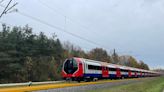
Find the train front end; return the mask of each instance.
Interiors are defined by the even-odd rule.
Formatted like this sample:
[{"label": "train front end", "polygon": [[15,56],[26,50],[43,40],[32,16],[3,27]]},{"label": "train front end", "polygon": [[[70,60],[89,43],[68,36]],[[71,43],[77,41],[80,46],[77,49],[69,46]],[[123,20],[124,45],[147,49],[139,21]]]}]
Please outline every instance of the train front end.
[{"label": "train front end", "polygon": [[77,81],[81,81],[83,78],[83,64],[81,59],[79,58],[69,58],[65,60],[63,64],[62,71],[62,75],[63,79],[68,80]]}]

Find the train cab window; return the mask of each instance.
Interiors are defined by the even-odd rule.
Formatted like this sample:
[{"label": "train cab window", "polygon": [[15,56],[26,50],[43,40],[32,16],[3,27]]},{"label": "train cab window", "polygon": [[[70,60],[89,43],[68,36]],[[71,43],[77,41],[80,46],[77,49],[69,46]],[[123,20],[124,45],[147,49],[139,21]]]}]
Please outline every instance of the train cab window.
[{"label": "train cab window", "polygon": [[64,67],[64,71],[69,74],[73,74],[78,68],[78,67],[77,63],[75,59],[71,58],[72,59],[69,59],[65,62]]}]

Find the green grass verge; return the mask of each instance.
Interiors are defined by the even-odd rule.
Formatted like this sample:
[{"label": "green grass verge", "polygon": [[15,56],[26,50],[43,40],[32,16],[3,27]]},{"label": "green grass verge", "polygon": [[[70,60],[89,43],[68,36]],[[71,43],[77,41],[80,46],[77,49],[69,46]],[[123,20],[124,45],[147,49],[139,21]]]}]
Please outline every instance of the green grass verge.
[{"label": "green grass verge", "polygon": [[164,77],[157,77],[159,78],[150,79],[152,80],[146,79],[141,82],[133,83],[125,85],[116,86],[114,87],[101,89],[95,90],[89,90],[86,92],[162,92],[163,89],[164,91]]}]

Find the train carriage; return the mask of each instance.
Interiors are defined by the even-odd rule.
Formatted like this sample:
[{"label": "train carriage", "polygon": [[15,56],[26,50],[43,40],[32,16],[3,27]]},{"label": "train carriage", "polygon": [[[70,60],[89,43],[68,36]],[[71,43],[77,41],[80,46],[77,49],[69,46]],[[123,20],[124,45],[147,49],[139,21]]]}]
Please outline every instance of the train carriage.
[{"label": "train carriage", "polygon": [[105,79],[103,78],[110,79],[123,78],[127,78],[148,77],[160,75],[156,72],[150,71],[136,68],[130,67],[119,65],[108,63],[103,62],[99,61],[91,60],[82,58],[72,57],[74,58],[69,58],[64,61],[62,70],[62,74],[63,78],[67,80],[69,79],[77,81],[83,81],[81,80],[87,81],[101,79]]}]

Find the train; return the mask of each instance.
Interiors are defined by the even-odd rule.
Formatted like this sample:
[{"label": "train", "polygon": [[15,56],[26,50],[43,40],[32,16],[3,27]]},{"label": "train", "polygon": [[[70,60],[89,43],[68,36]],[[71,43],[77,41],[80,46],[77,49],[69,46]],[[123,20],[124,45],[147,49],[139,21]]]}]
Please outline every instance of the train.
[{"label": "train", "polygon": [[125,66],[114,64],[104,62],[93,60],[83,58],[75,57],[74,57],[66,59],[63,63],[62,70],[62,76],[64,80],[69,80],[81,82],[79,81],[95,81],[101,79],[117,79],[132,78],[149,77],[153,77],[161,75],[158,72],[147,70],[131,67]]}]

